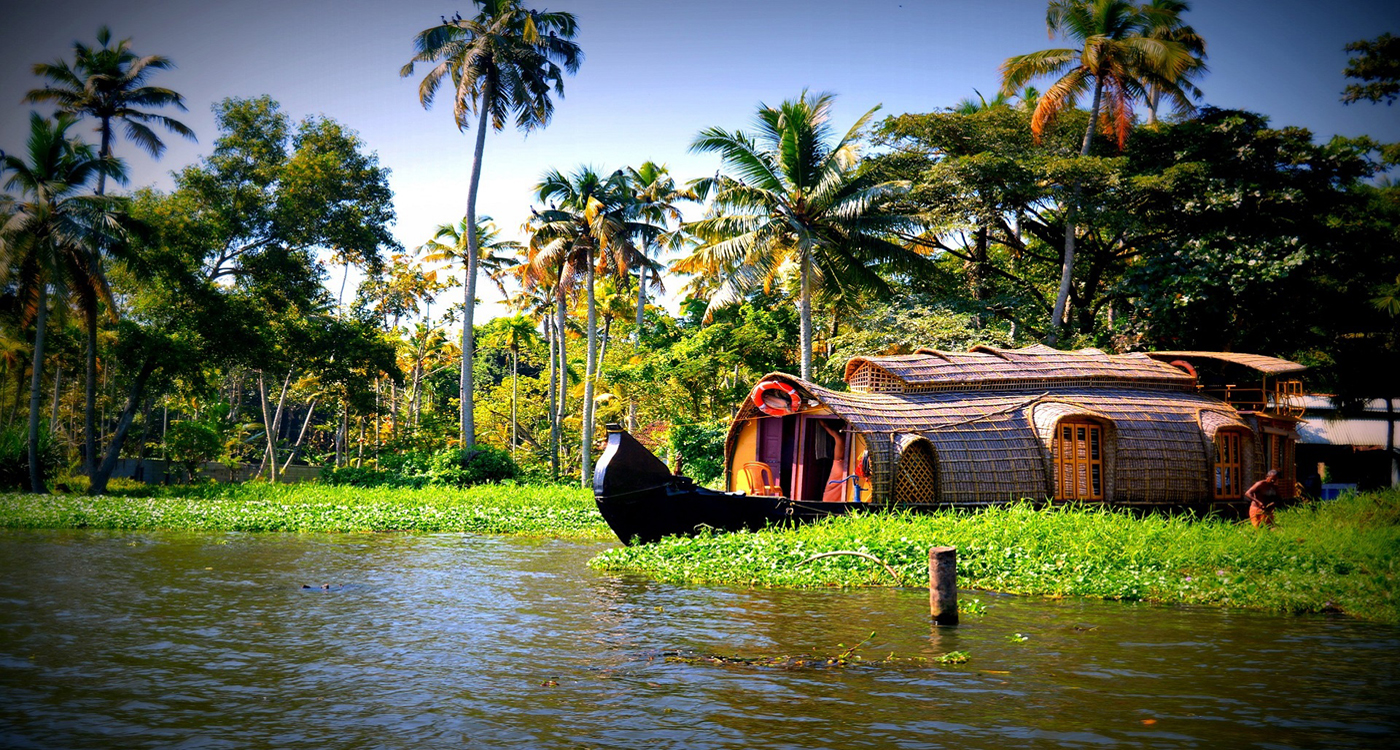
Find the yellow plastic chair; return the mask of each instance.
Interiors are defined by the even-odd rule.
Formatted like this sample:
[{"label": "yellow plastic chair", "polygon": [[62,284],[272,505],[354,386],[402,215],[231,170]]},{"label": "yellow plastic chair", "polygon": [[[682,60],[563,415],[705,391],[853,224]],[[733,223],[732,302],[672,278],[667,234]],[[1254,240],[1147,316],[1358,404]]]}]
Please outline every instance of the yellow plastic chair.
[{"label": "yellow plastic chair", "polygon": [[742,466],[751,492],[760,496],[782,496],[781,486],[774,482],[771,468],[768,464],[761,462],[748,462]]}]

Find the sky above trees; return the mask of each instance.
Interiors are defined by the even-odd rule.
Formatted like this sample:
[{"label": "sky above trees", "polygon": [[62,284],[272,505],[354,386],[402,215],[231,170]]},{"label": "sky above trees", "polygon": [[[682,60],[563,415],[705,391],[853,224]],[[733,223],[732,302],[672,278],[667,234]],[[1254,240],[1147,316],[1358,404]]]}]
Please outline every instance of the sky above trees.
[{"label": "sky above trees", "polygon": [[[516,236],[529,211],[532,188],[547,169],[589,165],[607,171],[649,160],[666,163],[680,181],[716,172],[718,156],[689,154],[687,146],[704,127],[748,128],[758,102],[776,104],[807,89],[836,93],[834,124],[842,130],[873,105],[884,105],[878,116],[931,111],[999,87],[998,65],[1010,56],[1048,47],[1044,0],[998,0],[977,4],[947,0],[875,0],[861,4],[828,0],[715,0],[693,3],[646,0],[560,0],[536,5],[577,15],[585,60],[579,74],[568,81],[551,127],[525,137],[514,131],[489,134],[477,214],[492,216],[508,238]],[[0,121],[0,149],[17,150],[24,144],[30,107],[20,103],[25,91],[42,83],[29,72],[32,64],[70,56],[74,39],[93,45],[98,25],[109,24],[116,39],[131,37],[136,54],[165,54],[179,66],[151,80],[185,95],[190,112],[169,112],[197,131],[199,144],[168,137],[169,151],[159,163],[122,141],[116,150],[130,165],[131,186],[171,187],[169,173],[208,153],[216,135],[211,106],[225,97],[271,95],[293,119],[322,113],[356,130],[390,170],[399,220],[394,232],[406,248],[428,241],[435,226],[462,218],[473,139],[454,128],[447,98],[427,112],[417,103],[417,79],[401,79],[397,71],[410,57],[412,36],[447,15],[472,11],[471,2],[408,0],[391,4],[362,0],[246,0],[215,4],[157,1],[58,0],[9,6],[0,33]],[[1210,71],[1199,83],[1210,105],[1262,112],[1276,125],[1304,125],[1323,138],[1336,134],[1400,141],[1400,108],[1341,102],[1346,43],[1400,30],[1400,5],[1388,1],[1197,0],[1186,19],[1207,39]]]}]

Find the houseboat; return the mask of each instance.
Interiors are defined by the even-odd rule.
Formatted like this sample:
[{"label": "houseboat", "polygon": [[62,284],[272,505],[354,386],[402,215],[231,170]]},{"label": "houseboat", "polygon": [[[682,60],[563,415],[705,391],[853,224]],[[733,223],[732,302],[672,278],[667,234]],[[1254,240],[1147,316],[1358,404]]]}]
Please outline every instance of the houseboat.
[{"label": "houseboat", "polygon": [[1273,357],[1223,352],[1167,351],[1110,355],[1095,349],[1064,351],[1037,344],[1020,350],[978,346],[965,353],[921,349],[912,354],[852,358],[843,372],[848,391],[833,390],[784,373],[767,374],[737,411],[725,443],[725,492],[706,490],[672,473],[625,432],[613,430],[595,476],[595,497],[605,518],[625,543],[703,529],[738,530],[786,520],[800,521],[867,508],[980,507],[1022,500],[1111,504],[1116,506],[1208,508],[1241,504],[1245,490],[1272,468],[1280,472],[1280,495],[1294,495],[1294,450],[1301,413],[1301,365]]}]

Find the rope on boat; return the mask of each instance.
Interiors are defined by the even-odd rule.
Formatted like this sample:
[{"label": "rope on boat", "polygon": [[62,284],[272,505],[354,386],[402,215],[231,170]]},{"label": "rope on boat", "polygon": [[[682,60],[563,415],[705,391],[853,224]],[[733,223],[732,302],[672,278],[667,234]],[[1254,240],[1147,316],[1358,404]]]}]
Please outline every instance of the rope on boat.
[{"label": "rope on boat", "polygon": [[879,558],[867,553],[856,551],[834,551],[814,555],[803,561],[797,564],[797,568],[801,566],[822,558],[836,556],[855,556],[867,559],[880,564],[887,570],[896,581],[898,585],[903,586],[902,580],[898,573],[888,564]]}]

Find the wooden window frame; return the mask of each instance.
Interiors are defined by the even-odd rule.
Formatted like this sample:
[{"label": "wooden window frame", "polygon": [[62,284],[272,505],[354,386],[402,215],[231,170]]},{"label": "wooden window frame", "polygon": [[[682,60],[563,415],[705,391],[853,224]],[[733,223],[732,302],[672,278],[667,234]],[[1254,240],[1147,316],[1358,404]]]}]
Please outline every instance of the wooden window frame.
[{"label": "wooden window frame", "polygon": [[1239,430],[1219,430],[1215,437],[1215,455],[1212,478],[1212,497],[1216,500],[1236,500],[1243,498],[1245,470],[1244,453],[1247,435]]},{"label": "wooden window frame", "polygon": [[[1106,499],[1107,473],[1107,462],[1106,427],[1100,422],[1085,418],[1067,417],[1056,423],[1054,436],[1055,497],[1056,501],[1102,501]],[[1067,473],[1073,481],[1066,483]]]}]

